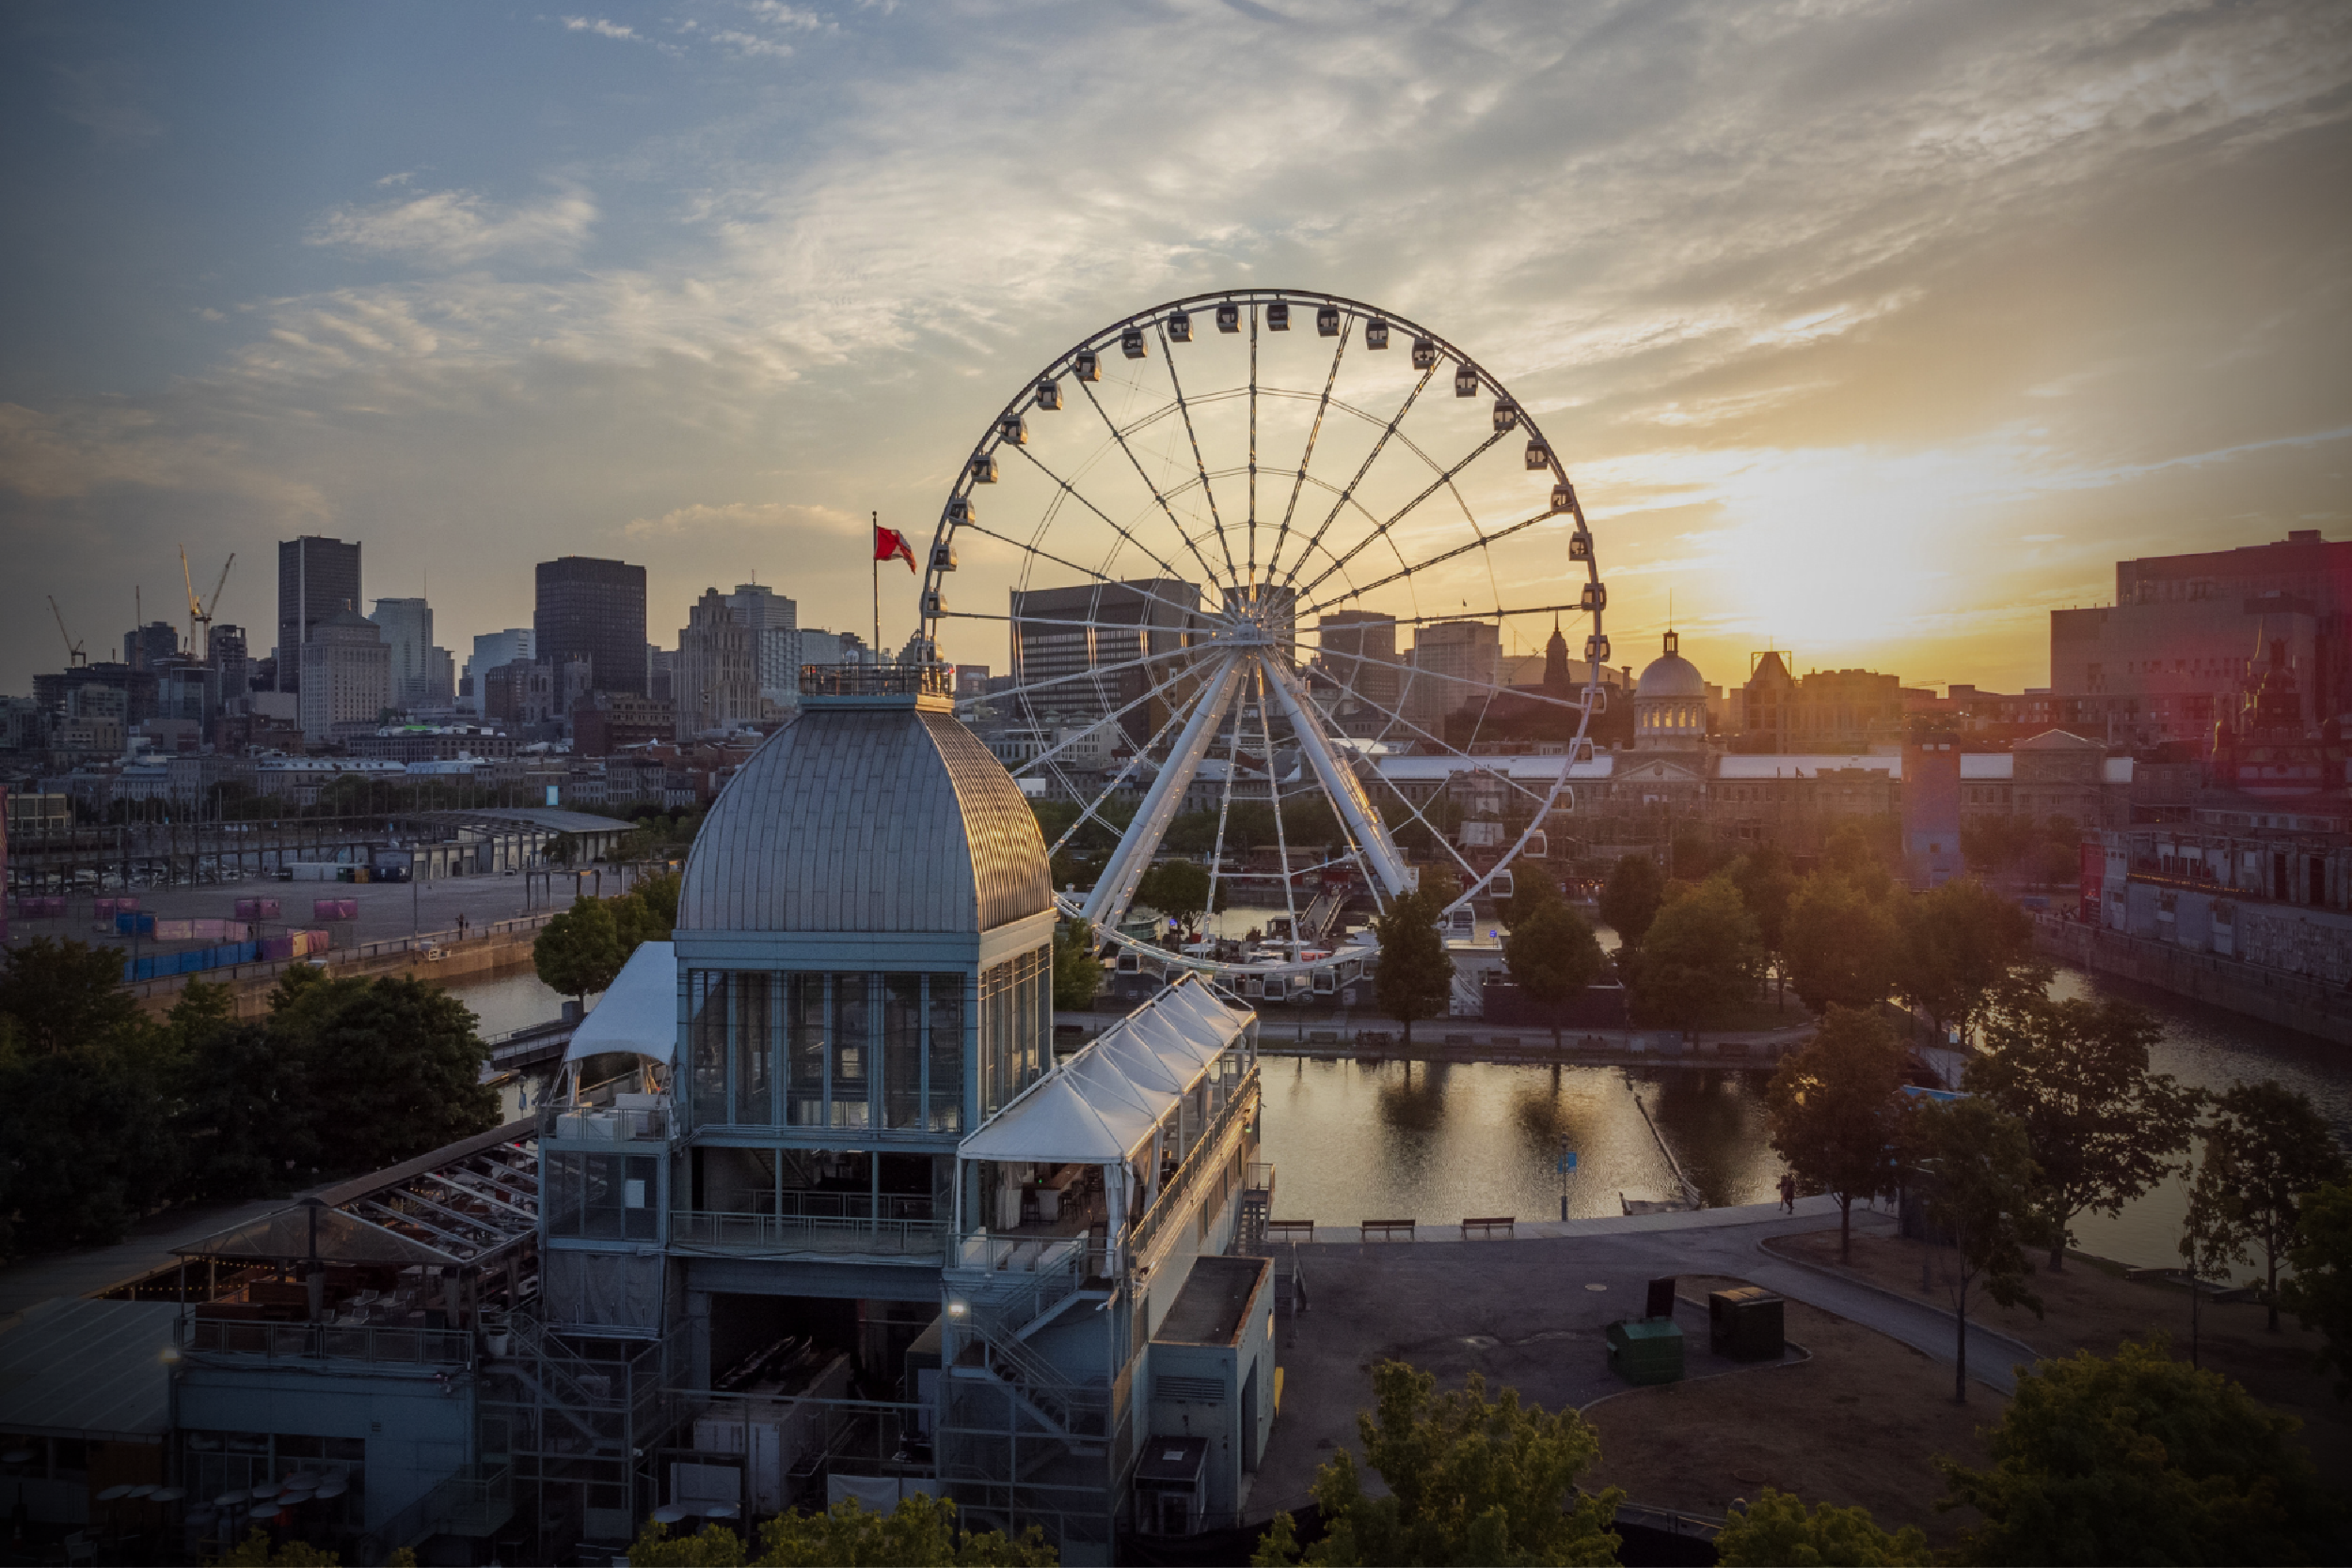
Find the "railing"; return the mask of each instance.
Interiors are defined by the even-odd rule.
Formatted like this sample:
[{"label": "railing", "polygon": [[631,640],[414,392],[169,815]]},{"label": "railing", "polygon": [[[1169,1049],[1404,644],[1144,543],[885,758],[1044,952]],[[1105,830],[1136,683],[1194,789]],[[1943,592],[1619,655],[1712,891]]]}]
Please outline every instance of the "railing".
[{"label": "railing", "polygon": [[944,1254],[947,1225],[935,1220],[695,1211],[675,1211],[670,1218],[673,1246],[749,1252],[813,1252],[937,1259]]},{"label": "railing", "polygon": [[326,1359],[421,1365],[466,1365],[472,1359],[472,1334],[463,1330],[398,1328],[371,1325],[252,1323],[199,1318],[179,1320],[174,1337],[183,1349],[194,1353],[250,1355],[278,1360]]},{"label": "railing", "polygon": [[541,1107],[539,1118],[540,1136],[546,1141],[566,1143],[667,1142],[674,1124],[668,1104],[644,1108],[600,1107],[589,1108],[550,1104]]},{"label": "railing", "polygon": [[413,1546],[436,1534],[454,1534],[479,1538],[494,1533],[512,1513],[513,1479],[511,1466],[501,1465],[485,1474],[458,1470],[393,1515],[367,1537],[373,1549],[361,1558],[371,1561],[405,1547]]},{"label": "railing", "polygon": [[[1172,1213],[1188,1212],[1191,1191],[1210,1167],[1206,1155],[1224,1147],[1225,1135],[1248,1100],[1248,1092],[1236,1092],[1228,1102],[1224,1117],[1210,1123],[1210,1127],[1196,1143],[1171,1179],[1162,1186],[1154,1203],[1137,1223],[1127,1243],[1133,1257],[1142,1259],[1150,1250],[1158,1231]],[[1254,1090],[1257,1073],[1253,1066],[1242,1087]]]},{"label": "railing", "polygon": [[862,663],[803,664],[799,688],[803,696],[831,697],[860,696],[952,696],[954,683],[953,669],[946,664],[883,665]]}]

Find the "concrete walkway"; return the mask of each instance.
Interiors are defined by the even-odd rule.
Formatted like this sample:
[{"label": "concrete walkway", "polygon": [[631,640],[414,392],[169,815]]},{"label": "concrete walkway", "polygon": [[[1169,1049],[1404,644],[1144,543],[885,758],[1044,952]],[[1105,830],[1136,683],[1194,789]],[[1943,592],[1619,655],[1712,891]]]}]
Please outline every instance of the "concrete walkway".
[{"label": "concrete walkway", "polygon": [[[1881,1332],[1949,1365],[1957,1357],[1957,1324],[1942,1295],[1910,1297],[1768,1251],[1760,1244],[1771,1236],[1814,1232],[1836,1225],[1837,1207],[1827,1196],[1799,1199],[1792,1218],[1776,1203],[1565,1221],[1518,1222],[1517,1241],[1655,1238],[1661,1243],[1656,1255],[1674,1265],[1668,1272],[1734,1275]],[[2030,1346],[1970,1323],[1967,1358],[1971,1379],[2005,1394],[2014,1391],[2013,1364],[2036,1360]],[[1508,1242],[1463,1237],[1457,1224],[1422,1226],[1412,1243],[1362,1241],[1359,1227],[1316,1227],[1313,1244],[1376,1248],[1398,1245],[1446,1244],[1478,1247]],[[1897,1221],[1886,1212],[1856,1208],[1851,1221],[1855,1234],[1892,1234]]]}]

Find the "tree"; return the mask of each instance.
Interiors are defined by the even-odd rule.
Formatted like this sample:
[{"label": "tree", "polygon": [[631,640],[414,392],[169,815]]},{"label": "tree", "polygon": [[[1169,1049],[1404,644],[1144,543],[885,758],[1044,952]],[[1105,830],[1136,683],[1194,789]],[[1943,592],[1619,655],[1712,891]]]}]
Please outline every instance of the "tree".
[{"label": "tree", "polygon": [[681,879],[675,872],[643,879],[628,894],[605,901],[614,921],[615,934],[623,962],[644,942],[671,941],[675,925]]},{"label": "tree", "polygon": [[1533,1003],[1548,1011],[1555,1050],[1561,1044],[1560,1012],[1599,975],[1604,960],[1590,924],[1580,911],[1561,901],[1555,893],[1548,901],[1538,899],[1523,917],[1515,917],[1502,948],[1510,979]]},{"label": "tree", "polygon": [[1843,822],[1826,838],[1820,862],[1827,873],[1851,884],[1873,902],[1884,897],[1891,888],[1892,879],[1887,861],[1899,843],[1899,828],[1883,819],[1873,825],[1854,818]]},{"label": "tree", "polygon": [[2236,1184],[2225,1168],[2227,1154],[2208,1148],[2205,1160],[2192,1173],[2179,1247],[2188,1278],[2191,1311],[2191,1366],[2201,1365],[2202,1282],[2209,1279],[2227,1279],[2232,1264],[2245,1261],[2242,1223],[2236,1208]]},{"label": "tree", "polygon": [[1980,1277],[1984,1293],[2001,1306],[2024,1305],[2041,1316],[2042,1301],[2026,1284],[2029,1267],[2022,1249],[2021,1219],[2028,1209],[2037,1180],[2023,1125],[1980,1097],[1920,1105],[1907,1118],[1910,1164],[1931,1226],[1950,1235],[1955,1253],[1950,1287],[1957,1324],[1955,1400],[1965,1403],[1967,1308],[1969,1290]]},{"label": "tree", "polygon": [[2282,1289],[2282,1297],[2305,1327],[2319,1329],[2326,1342],[2320,1354],[2321,1365],[2336,1372],[2334,1393],[2339,1400],[2352,1399],[2352,1183],[2336,1180],[2301,1198],[2296,1235],[2288,1255],[2294,1275]]},{"label": "tree", "polygon": [[2299,1216],[2298,1196],[2346,1179],[2346,1163],[2328,1126],[2304,1092],[2290,1090],[2272,1080],[2251,1085],[2235,1084],[2214,1101],[2216,1114],[2206,1132],[2208,1162],[2217,1154],[2232,1184],[2237,1229],[2242,1237],[2261,1248],[2265,1271],[2267,1326],[2274,1333],[2280,1329],[2279,1263],[2294,1242]]},{"label": "tree", "polygon": [[1645,855],[1628,855],[1619,859],[1610,872],[1599,897],[1598,907],[1602,919],[1616,931],[1624,950],[1638,951],[1661,905],[1664,892],[1663,879],[1655,863]]},{"label": "tree", "polygon": [[1388,909],[1372,923],[1379,942],[1374,993],[1383,1011],[1402,1022],[1405,1045],[1409,1047],[1414,1021],[1443,1015],[1451,1003],[1454,968],[1436,926],[1446,902],[1435,890],[1413,890],[1392,899]]},{"label": "tree", "polygon": [[1951,1504],[1975,1508],[1985,1522],[1963,1536],[1963,1560],[1980,1563],[2262,1562],[2317,1560],[2328,1505],[2311,1458],[2292,1435],[2298,1422],[2267,1410],[2233,1381],[2174,1361],[2159,1337],[2146,1345],[2125,1341],[2111,1358],[2079,1353],[2020,1370],[2016,1390],[1988,1438],[1993,1466],[1978,1471],[1941,1460]]},{"label": "tree", "polygon": [[1902,1122],[1898,1092],[1902,1081],[1903,1051],[1882,1019],[1832,1005],[1816,1035],[1781,1065],[1766,1090],[1772,1145],[1803,1181],[1833,1195],[1840,1208],[1841,1261],[1850,1259],[1850,1211],[1852,1200],[1888,1190],[1895,1175],[1891,1152]]},{"label": "tree", "polygon": [[568,910],[553,917],[533,941],[534,968],[542,981],[556,990],[583,999],[588,992],[607,990],[625,960],[618,926],[603,900],[582,896]]},{"label": "tree", "polygon": [[[1589,1496],[1578,1491],[1577,1480],[1600,1458],[1597,1434],[1572,1407],[1551,1413],[1521,1404],[1514,1388],[1489,1401],[1482,1374],[1472,1373],[1461,1390],[1438,1395],[1434,1375],[1388,1359],[1373,1369],[1376,1408],[1357,1418],[1367,1463],[1387,1485],[1388,1496],[1367,1497],[1351,1454],[1343,1447],[1320,1468],[1313,1488],[1327,1532],[1303,1558],[1311,1564],[1594,1564],[1614,1562],[1617,1539],[1609,1527],[1623,1493],[1615,1487]],[[1288,1530],[1288,1515],[1277,1515],[1275,1535]]]},{"label": "tree", "polygon": [[1058,1011],[1081,1011],[1089,1008],[1102,987],[1103,962],[1095,956],[1091,927],[1082,919],[1065,919],[1057,924],[1052,947],[1053,1006]]},{"label": "tree", "polygon": [[1988,1022],[1985,1053],[1969,1061],[1963,1083],[2023,1123],[2040,1177],[2035,1207],[2043,1231],[2051,1272],[2061,1272],[2074,1219],[2090,1210],[2113,1214],[2171,1175],[2187,1144],[2201,1096],[2149,1069],[2150,1049],[2161,1032],[2147,1011],[2120,1001],[2063,1000],[2026,993],[1996,1010]]},{"label": "tree", "polygon": [[1207,867],[1191,860],[1176,859],[1152,864],[1139,879],[1135,898],[1176,921],[1183,929],[1191,930],[1207,909],[1211,894],[1211,878]]},{"label": "tree", "polygon": [[1894,987],[1906,1002],[1926,1011],[1941,1037],[1948,1025],[1959,1024],[1964,1040],[1989,996],[2013,971],[2033,962],[2031,922],[2018,906],[1970,878],[1947,882],[1901,904],[1894,957]]},{"label": "tree", "polygon": [[304,1066],[307,1120],[339,1169],[380,1169],[498,1125],[498,1093],[478,1081],[489,1051],[477,1034],[472,1011],[437,986],[408,976],[373,979],[327,979],[307,984],[272,1016],[271,1030],[282,1037],[279,1049],[296,1054]]},{"label": "tree", "polygon": [[1853,1009],[1876,1008],[1893,988],[1895,927],[1888,911],[1841,877],[1818,873],[1804,879],[1791,897],[1787,923],[1785,965],[1802,1001],[1818,1014],[1833,1004]]},{"label": "tree", "polygon": [[341,1560],[337,1553],[317,1548],[298,1539],[275,1544],[266,1528],[255,1525],[242,1541],[206,1562],[225,1568],[337,1568]]},{"label": "tree", "polygon": [[767,1521],[759,1529],[759,1555],[749,1558],[743,1539],[725,1526],[710,1525],[690,1535],[671,1536],[665,1525],[651,1522],[628,1552],[629,1562],[655,1568],[818,1568],[821,1565],[850,1565],[853,1568],[906,1565],[910,1568],[1050,1568],[1060,1560],[1036,1525],[1015,1538],[994,1530],[961,1530],[955,1528],[956,1503],[918,1494],[903,1497],[890,1513],[870,1512],[851,1497],[816,1514],[794,1508]]},{"label": "tree", "polygon": [[17,1047],[0,1053],[0,1249],[13,1256],[119,1242],[131,1223],[172,1197],[176,1184],[176,1148],[163,1077],[135,1053],[101,1045],[49,1054],[31,1054]]},{"label": "tree", "polygon": [[1846,1568],[1921,1568],[1936,1560],[1922,1531],[1911,1525],[1891,1535],[1877,1525],[1866,1508],[1820,1503],[1809,1513],[1801,1498],[1767,1486],[1756,1502],[1744,1508],[1734,1505],[1715,1542],[1718,1562],[1728,1568],[1773,1568],[1777,1565],[1836,1565]]},{"label": "tree", "polygon": [[1632,964],[1631,997],[1637,1015],[1649,1022],[1693,1030],[1714,1010],[1752,991],[1761,957],[1754,925],[1731,879],[1719,874],[1696,888],[1683,888],[1667,901],[1649,928]]},{"label": "tree", "polygon": [[137,1030],[142,1025],[137,1005],[123,985],[124,962],[120,954],[80,942],[40,937],[8,951],[0,971],[0,1011],[17,1020],[24,1048],[35,1055],[52,1055],[109,1042]]},{"label": "tree", "polygon": [[1798,883],[1785,852],[1774,844],[1759,845],[1735,861],[1729,872],[1756,927],[1758,942],[1786,986],[1784,958],[1789,904]]}]

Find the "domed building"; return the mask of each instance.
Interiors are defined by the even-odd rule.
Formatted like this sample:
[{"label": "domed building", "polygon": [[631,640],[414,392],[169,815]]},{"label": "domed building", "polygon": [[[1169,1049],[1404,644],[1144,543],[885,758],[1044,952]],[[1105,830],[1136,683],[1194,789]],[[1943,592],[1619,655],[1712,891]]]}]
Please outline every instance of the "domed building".
[{"label": "domed building", "polygon": [[[573,1101],[543,1120],[542,1314],[550,1340],[646,1341],[697,1404],[692,1424],[628,1441],[673,1459],[617,1493],[665,1505],[735,1504],[744,1518],[788,1505],[801,1453],[741,1431],[798,1431],[791,1398],[878,1400],[898,1457],[860,1466],[859,1485],[917,1481],[957,1500],[975,1527],[1044,1525],[1067,1562],[1104,1561],[1133,1506],[1113,1433],[1212,1433],[1203,1506],[1229,1513],[1272,1416],[1271,1275],[1262,1259],[1223,1256],[1269,1195],[1256,1180],[1256,1020],[1186,976],[1057,1061],[1052,990],[1055,911],[1045,847],[1021,787],[954,715],[941,668],[843,666],[804,671],[803,709],[729,781],[702,827],[685,866],[673,943],[643,946],[574,1037],[572,1058],[627,1049],[672,1065],[665,1092]],[[1227,1389],[1216,1410],[1158,1408],[1152,1370]],[[1199,1344],[1153,1330],[1205,1314],[1232,1332]]]},{"label": "domed building", "polygon": [[1698,667],[1678,654],[1678,633],[1670,629],[1663,634],[1662,653],[1643,670],[1634,692],[1636,751],[1704,751],[1707,735],[1708,686]]}]

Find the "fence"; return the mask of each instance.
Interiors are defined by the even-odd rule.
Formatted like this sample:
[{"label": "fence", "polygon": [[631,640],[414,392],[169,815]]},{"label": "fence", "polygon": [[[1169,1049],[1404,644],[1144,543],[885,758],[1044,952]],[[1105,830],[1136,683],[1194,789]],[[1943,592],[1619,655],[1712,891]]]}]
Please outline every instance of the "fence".
[{"label": "fence", "polygon": [[469,1331],[354,1325],[237,1322],[199,1317],[180,1320],[175,1333],[179,1343],[189,1352],[246,1355],[277,1360],[343,1360],[432,1366],[463,1366],[471,1361],[472,1337]]},{"label": "fence", "polygon": [[944,1221],[680,1211],[672,1214],[673,1245],[727,1251],[770,1252],[808,1252],[938,1258],[944,1250],[946,1229]]}]

